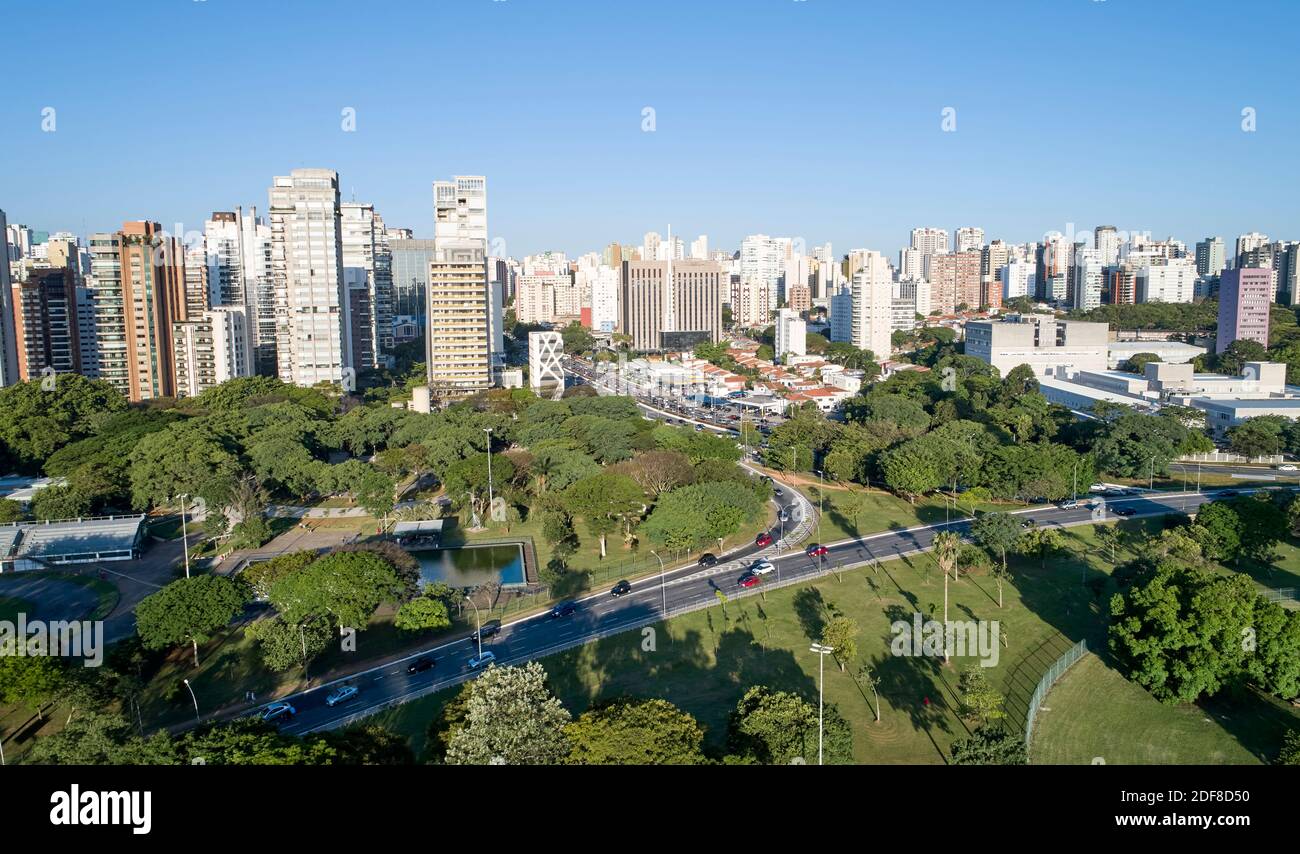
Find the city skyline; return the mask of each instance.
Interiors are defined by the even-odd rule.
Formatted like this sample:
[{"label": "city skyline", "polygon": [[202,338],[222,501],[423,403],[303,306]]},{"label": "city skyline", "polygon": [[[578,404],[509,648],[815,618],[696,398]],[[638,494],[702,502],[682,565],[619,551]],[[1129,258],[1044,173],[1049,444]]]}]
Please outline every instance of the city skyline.
[{"label": "city skyline", "polygon": [[[177,38],[155,48],[165,79],[114,52],[127,25],[109,7],[75,6],[77,21],[98,36],[62,64],[50,65],[0,106],[8,153],[0,175],[9,222],[83,236],[141,218],[198,231],[212,211],[263,205],[269,178],[303,166],[337,170],[341,198],[374,204],[389,224],[431,237],[430,181],[447,174],[488,174],[495,184],[492,237],[514,258],[550,249],[576,255],[668,225],[685,237],[708,233],[711,246],[737,248],[746,234],[792,235],[813,243],[894,252],[913,225],[975,226],[1013,243],[1104,223],[1188,241],[1260,231],[1274,236],[1300,233],[1293,199],[1300,180],[1285,168],[1299,120],[1285,100],[1297,61],[1281,52],[1258,51],[1249,64],[1206,63],[1226,20],[1222,6],[1203,2],[1139,7],[1120,3],[998,4],[980,18],[934,15],[916,23],[901,9],[862,9],[844,3],[662,5],[661,19],[688,21],[671,29],[675,64],[626,48],[640,13],[571,3],[465,3],[403,13],[403,27],[343,4],[316,4],[306,20],[292,6],[258,9],[239,3],[157,4],[151,14]],[[462,29],[486,33],[494,47],[482,60],[431,77],[422,49],[431,34]],[[335,28],[352,33],[358,63],[383,61],[384,85],[359,81],[355,61],[321,65],[309,75],[297,70],[316,34]],[[1076,59],[1087,75],[1061,81],[1059,91],[1024,91],[1036,45],[1050,33],[1059,68]],[[11,9],[12,61],[35,64],[43,13]],[[1280,30],[1300,20],[1300,9],[1260,0],[1232,7],[1236,17],[1266,16]],[[177,93],[129,124],[112,124],[141,86]],[[1122,65],[1083,64],[1102,45],[1115,54],[1138,49],[1148,58],[1144,79]],[[832,36],[855,29],[877,35],[869,51],[834,48]],[[222,45],[230,47],[216,67],[182,61]],[[823,45],[808,62],[783,61],[798,45]],[[1273,194],[1242,194],[1267,173]],[[438,133],[451,114],[470,134]],[[289,46],[276,38],[292,21],[297,38]],[[107,92],[86,83],[101,77],[116,81]],[[579,43],[571,58],[552,45]]]}]

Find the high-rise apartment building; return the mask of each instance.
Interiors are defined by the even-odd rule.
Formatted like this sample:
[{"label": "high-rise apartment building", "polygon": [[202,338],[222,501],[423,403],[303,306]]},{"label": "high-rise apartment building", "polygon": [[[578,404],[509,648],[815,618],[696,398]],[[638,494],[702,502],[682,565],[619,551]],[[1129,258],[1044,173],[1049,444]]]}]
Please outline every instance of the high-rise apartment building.
[{"label": "high-rise apartment building", "polygon": [[693,240],[690,245],[690,258],[694,260],[709,260],[708,239],[708,235],[700,235],[697,239]]},{"label": "high-rise apartment building", "polygon": [[213,307],[199,316],[173,325],[173,341],[176,378],[176,394],[179,398],[196,396],[208,389],[234,378],[250,375],[252,352],[246,308],[241,305]]},{"label": "high-rise apartment building", "polygon": [[1094,228],[1094,240],[1093,247],[1099,254],[1099,258],[1103,267],[1112,266],[1118,263],[1123,242],[1116,227],[1112,225],[1101,225]]},{"label": "high-rise apartment building", "polygon": [[1068,237],[1058,232],[1052,232],[1044,236],[1043,243],[1038,247],[1036,278],[1039,299],[1050,302],[1063,303],[1069,298],[1069,270],[1072,258],[1073,246]]},{"label": "high-rise apartment building", "polygon": [[918,227],[911,230],[911,248],[920,252],[922,256],[927,256],[947,253],[949,249],[949,239],[947,230],[933,227]]},{"label": "high-rise apartment building", "polygon": [[958,252],[981,251],[984,246],[984,229],[977,227],[961,227],[956,230],[954,251]]},{"label": "high-rise apartment building", "polygon": [[[3,245],[0,245],[0,388],[18,381],[18,359],[14,337],[15,333],[10,276],[11,245],[9,228],[4,211],[0,209],[0,234],[5,235]],[[14,252],[21,251],[18,243],[13,242]]]},{"label": "high-rise apartment building", "polygon": [[1148,264],[1138,269],[1137,298],[1139,302],[1191,303],[1194,298],[1197,277],[1195,267],[1185,259],[1177,259],[1169,262]]},{"label": "high-rise apartment building", "polygon": [[733,323],[740,328],[750,328],[766,326],[771,316],[770,299],[771,285],[761,280],[738,277],[731,284],[731,294],[730,301]]},{"label": "high-rise apartment building", "polygon": [[1226,266],[1225,247],[1223,239],[1219,237],[1208,237],[1196,244],[1196,269],[1198,274],[1204,276],[1218,276]]},{"label": "high-rise apartment building", "polygon": [[76,298],[76,278],[72,267],[33,268],[25,281],[12,285],[12,304],[15,312],[14,335],[18,365],[18,378],[26,381],[40,379],[42,375],[81,372],[81,365]]},{"label": "high-rise apartment building", "polygon": [[[893,323],[893,287],[891,271],[888,262],[881,253],[868,251],[862,254],[862,265],[854,274],[851,287],[852,299],[851,343],[856,347],[870,351],[879,362],[890,357]],[[968,258],[974,257],[975,282],[978,289],[978,252],[961,253]]]},{"label": "high-rise apartment building", "polygon": [[1001,275],[1004,301],[1023,297],[1033,299],[1036,293],[1035,266],[1023,260],[1012,260],[1003,267]]},{"label": "high-rise apartment building", "polygon": [[309,387],[320,383],[343,384],[354,369],[348,348],[349,338],[345,323],[347,293],[343,273],[338,172],[327,169],[295,169],[287,176],[276,176],[269,191],[269,219],[272,243],[272,273],[276,304],[276,355],[278,376],[286,383]]},{"label": "high-rise apartment building", "polygon": [[276,338],[277,334],[276,293],[272,264],[272,229],[258,216],[256,207],[251,207],[247,216],[239,206],[233,211],[214,212],[205,225],[205,249],[211,305],[217,307],[244,307],[246,316],[247,330],[253,359],[250,369],[252,373],[267,376],[277,376]]},{"label": "high-rise apartment building", "polygon": [[382,219],[370,204],[343,202],[340,206],[340,223],[344,277],[349,293],[347,326],[352,337],[350,348],[353,367],[358,370],[376,368],[386,363],[385,354],[391,353],[394,346],[393,327],[393,263],[387,232]]},{"label": "high-rise apartment building", "polygon": [[444,401],[487,389],[492,384],[494,356],[492,311],[495,302],[489,285],[486,180],[485,176],[456,176],[452,181],[434,182],[435,222],[434,257],[430,264],[426,334],[427,369],[431,396]]},{"label": "high-rise apartment building", "polygon": [[1248,266],[1244,261],[1247,254],[1264,246],[1270,242],[1267,235],[1255,232],[1238,236],[1236,243],[1235,266],[1239,267]]},{"label": "high-rise apartment building", "polygon": [[806,323],[796,311],[789,309],[780,309],[777,313],[774,329],[774,350],[777,360],[784,361],[788,355],[800,356],[806,355]]},{"label": "high-rise apartment building", "polygon": [[791,238],[773,238],[767,235],[758,234],[745,237],[742,242],[740,253],[740,275],[742,283],[756,284],[766,292],[768,300],[767,311],[775,311],[779,304],[781,293],[780,288],[786,274],[786,263],[793,255],[793,244]]},{"label": "high-rise apartment building", "polygon": [[930,273],[929,280],[932,287],[934,306],[944,314],[950,314],[962,307],[972,310],[980,307],[982,303],[981,279],[982,254],[979,250],[935,255],[930,258]]},{"label": "high-rise apartment building", "polygon": [[1095,248],[1076,249],[1073,266],[1071,268],[1071,307],[1080,310],[1090,310],[1101,306],[1104,280],[1104,265],[1102,261],[1102,251]]}]

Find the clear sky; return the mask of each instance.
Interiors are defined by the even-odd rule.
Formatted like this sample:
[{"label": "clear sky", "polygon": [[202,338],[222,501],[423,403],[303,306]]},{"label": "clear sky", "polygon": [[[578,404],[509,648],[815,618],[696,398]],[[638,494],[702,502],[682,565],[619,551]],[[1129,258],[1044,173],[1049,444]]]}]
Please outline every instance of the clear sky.
[{"label": "clear sky", "polygon": [[[1277,238],[1300,238],[1300,57],[1291,38],[1300,22],[1297,0],[753,0],[423,0],[257,0],[13,1],[0,4],[5,93],[0,100],[0,205],[13,223],[84,233],[143,218],[199,230],[210,211],[265,205],[271,177],[305,165],[338,169],[345,197],[374,203],[388,224],[432,234],[431,181],[457,174],[488,175],[490,231],[515,257],[549,248],[580,253],[616,240],[637,244],[647,230],[709,235],[711,246],[734,248],[747,233],[765,233],[895,253],[915,225],[983,226],[987,236],[1019,241],[1102,223],[1186,240],[1258,230]],[[1242,132],[1242,110],[1255,110],[1256,132]],[[343,132],[341,112],[356,109],[356,131]],[[956,131],[942,130],[944,108],[955,109]],[[54,107],[55,131],[41,130],[45,107]],[[645,107],[654,109],[655,131],[642,131]]]}]

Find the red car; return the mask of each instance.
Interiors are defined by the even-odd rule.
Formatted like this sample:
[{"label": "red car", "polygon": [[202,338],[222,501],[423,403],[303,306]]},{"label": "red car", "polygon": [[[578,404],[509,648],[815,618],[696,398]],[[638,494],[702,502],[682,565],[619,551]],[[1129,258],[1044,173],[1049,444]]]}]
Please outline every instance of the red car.
[{"label": "red car", "polygon": [[759,585],[762,582],[759,576],[752,574],[744,574],[738,580],[738,585],[742,588],[748,588]]},{"label": "red car", "polygon": [[826,556],[828,553],[828,549],[826,546],[819,544],[812,544],[806,548],[806,555],[813,558]]},{"label": "red car", "polygon": [[766,547],[772,543],[772,537],[770,533],[764,532],[758,534],[755,540],[755,545],[761,547]]}]

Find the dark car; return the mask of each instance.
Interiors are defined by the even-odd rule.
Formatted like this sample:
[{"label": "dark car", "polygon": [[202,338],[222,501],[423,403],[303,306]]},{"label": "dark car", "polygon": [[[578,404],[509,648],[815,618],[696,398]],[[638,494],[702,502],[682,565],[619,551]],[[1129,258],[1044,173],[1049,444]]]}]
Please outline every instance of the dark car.
[{"label": "dark car", "polygon": [[434,659],[426,656],[417,659],[410,663],[407,668],[408,674],[416,674],[428,671],[434,667],[435,663]]},{"label": "dark car", "polygon": [[1022,520],[1022,528],[1031,528],[1036,524],[1034,519],[1030,518],[1026,518]]},{"label": "dark car", "polygon": [[766,532],[762,532],[755,537],[755,545],[761,547],[766,547],[772,543],[772,537],[770,533]]},{"label": "dark car", "polygon": [[1112,511],[1116,516],[1127,517],[1134,516],[1136,512],[1134,508],[1118,508]]},{"label": "dark car", "polygon": [[711,553],[705,553],[701,555],[697,561],[698,566],[707,568],[715,566],[718,562],[717,557]]},{"label": "dark car", "polygon": [[613,586],[610,592],[612,597],[617,598],[629,594],[632,590],[630,583],[626,580],[621,580]]},{"label": "dark car", "polygon": [[559,603],[551,609],[550,615],[552,619],[564,618],[572,615],[577,611],[578,607],[576,602],[570,600]]},{"label": "dark car", "polygon": [[1236,497],[1239,493],[1235,490],[1229,489],[1227,490],[1222,490],[1216,494],[1220,497]]},{"label": "dark car", "polygon": [[470,639],[476,642],[484,640],[497,634],[501,631],[501,622],[493,620],[483,624],[481,628],[472,635]]},{"label": "dark car", "polygon": [[806,555],[810,557],[822,557],[828,555],[828,549],[826,546],[815,543],[807,547],[806,551]]}]

